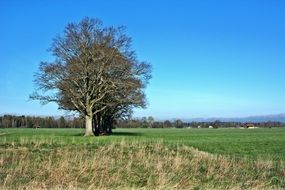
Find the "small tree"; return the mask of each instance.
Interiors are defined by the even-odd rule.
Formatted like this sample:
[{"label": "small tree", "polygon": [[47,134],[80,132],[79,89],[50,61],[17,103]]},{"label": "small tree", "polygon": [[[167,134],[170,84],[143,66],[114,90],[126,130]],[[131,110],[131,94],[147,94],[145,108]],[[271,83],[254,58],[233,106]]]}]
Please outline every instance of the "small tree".
[{"label": "small tree", "polygon": [[183,128],[183,121],[179,119],[174,122],[176,128]]},{"label": "small tree", "polygon": [[169,128],[173,127],[172,123],[168,120],[166,120],[165,122],[164,120],[163,127],[165,128]]},{"label": "small tree", "polygon": [[153,117],[151,116],[150,115],[147,119],[147,121],[149,125],[150,128],[152,128],[155,121]]}]

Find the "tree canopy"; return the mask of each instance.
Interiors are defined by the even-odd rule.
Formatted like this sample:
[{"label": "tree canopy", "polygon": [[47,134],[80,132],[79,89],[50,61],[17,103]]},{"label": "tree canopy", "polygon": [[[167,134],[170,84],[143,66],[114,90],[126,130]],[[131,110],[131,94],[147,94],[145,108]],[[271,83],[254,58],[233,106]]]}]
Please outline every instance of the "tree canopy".
[{"label": "tree canopy", "polygon": [[30,98],[39,100],[44,104],[50,102],[56,102],[60,109],[68,110],[77,112],[85,118],[85,135],[90,135],[111,132],[112,123],[116,118],[125,117],[131,114],[134,107],[146,107],[146,100],[144,90],[151,76],[151,67],[149,63],[138,60],[134,51],[131,47],[131,38],[125,34],[125,27],[105,27],[100,20],[96,19],[84,18],[81,22],[68,24],[63,33],[55,38],[50,49],[55,58],[54,62],[44,62],[40,63],[39,71],[35,75],[36,90]]}]

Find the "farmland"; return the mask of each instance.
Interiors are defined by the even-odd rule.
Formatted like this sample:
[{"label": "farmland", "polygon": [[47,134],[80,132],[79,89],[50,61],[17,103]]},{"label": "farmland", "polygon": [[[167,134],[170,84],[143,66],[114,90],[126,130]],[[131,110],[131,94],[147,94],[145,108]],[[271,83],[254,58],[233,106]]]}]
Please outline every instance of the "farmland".
[{"label": "farmland", "polygon": [[25,188],[34,189],[57,188],[61,189],[90,188],[183,188],[189,189],[210,188],[225,188],[229,189],[236,188],[285,188],[285,170],[284,166],[285,156],[285,128],[274,128],[270,129],[115,129],[113,136],[83,137],[84,130],[80,129],[0,129],[0,188]]}]

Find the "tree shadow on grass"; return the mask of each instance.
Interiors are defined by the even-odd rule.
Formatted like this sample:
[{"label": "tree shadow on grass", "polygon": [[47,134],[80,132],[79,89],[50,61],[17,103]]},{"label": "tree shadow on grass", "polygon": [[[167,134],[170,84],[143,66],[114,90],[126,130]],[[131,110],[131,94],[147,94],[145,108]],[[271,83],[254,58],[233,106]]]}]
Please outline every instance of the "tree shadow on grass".
[{"label": "tree shadow on grass", "polygon": [[109,135],[114,136],[141,136],[141,134],[140,133],[130,132],[115,132],[117,131],[113,132],[113,133]]},{"label": "tree shadow on grass", "polygon": [[[142,135],[140,133],[130,132],[112,132],[112,133],[105,136],[140,136]],[[69,134],[65,136],[84,136],[84,133],[78,133],[74,134]]]},{"label": "tree shadow on grass", "polygon": [[71,134],[67,136],[84,136],[84,133],[77,133],[75,134]]}]

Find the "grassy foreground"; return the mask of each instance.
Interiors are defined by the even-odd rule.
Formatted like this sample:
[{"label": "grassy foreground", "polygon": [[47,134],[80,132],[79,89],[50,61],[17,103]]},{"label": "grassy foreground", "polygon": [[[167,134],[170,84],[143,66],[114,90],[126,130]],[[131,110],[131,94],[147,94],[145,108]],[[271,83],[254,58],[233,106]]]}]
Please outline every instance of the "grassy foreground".
[{"label": "grassy foreground", "polygon": [[116,129],[114,136],[91,138],[81,137],[83,130],[73,129],[0,129],[0,189],[98,189],[111,188],[128,189],[132,188],[151,189],[218,189],[280,189],[285,188],[285,166],[284,161],[285,129],[257,129],[253,130],[229,129]]}]

